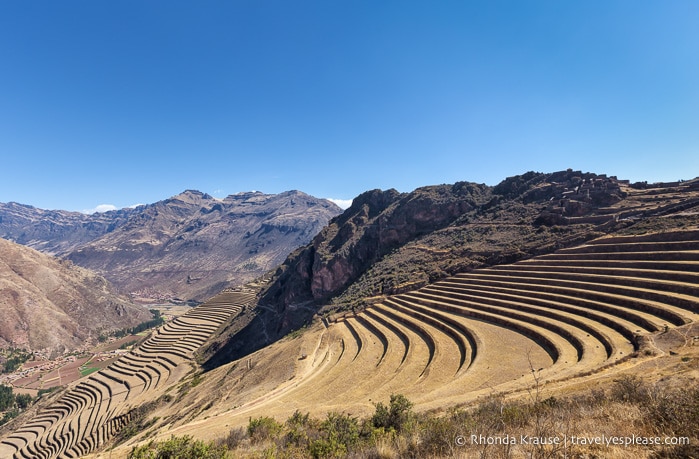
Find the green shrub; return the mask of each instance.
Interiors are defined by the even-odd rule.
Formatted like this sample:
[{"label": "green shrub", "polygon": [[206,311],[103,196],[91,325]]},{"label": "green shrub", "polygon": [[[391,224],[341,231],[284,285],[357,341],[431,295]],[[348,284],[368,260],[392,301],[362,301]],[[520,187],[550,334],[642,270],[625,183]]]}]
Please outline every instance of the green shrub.
[{"label": "green shrub", "polygon": [[2,367],[2,373],[11,373],[18,369],[20,366],[30,358],[32,354],[22,349],[16,349],[12,348],[7,351],[8,355],[9,354],[7,359],[4,363]]},{"label": "green shrub", "polygon": [[382,427],[387,430],[391,429],[400,432],[413,416],[412,408],[413,404],[404,395],[398,394],[391,394],[388,408],[380,402],[375,404],[375,413],[372,418],[373,425],[378,428]]},{"label": "green shrub", "polygon": [[0,418],[0,425],[3,425],[19,415],[19,411],[17,409],[13,409],[13,410],[8,411],[3,414],[2,418]]},{"label": "green shrub", "polygon": [[312,442],[310,445],[310,454],[314,459],[339,458],[346,456],[347,452],[347,448],[345,444],[340,443],[337,439],[329,438],[322,438]]},{"label": "green shrub", "polygon": [[33,399],[30,394],[17,394],[15,397],[15,402],[17,407],[22,410],[26,409],[32,403]]},{"label": "green shrub", "polygon": [[260,417],[258,418],[250,419],[247,430],[252,442],[257,443],[267,440],[272,439],[280,434],[283,426],[277,422],[274,418],[268,417]]},{"label": "green shrub", "polygon": [[13,393],[12,387],[3,385],[0,385],[0,411],[4,411],[9,409],[13,407],[15,402],[15,397]]},{"label": "green shrub", "polygon": [[217,445],[220,446],[225,447],[230,450],[237,448],[247,437],[247,433],[244,429],[239,427],[240,428],[231,429],[227,436],[217,442]]},{"label": "green shrub", "polygon": [[203,381],[204,377],[199,374],[198,374],[194,376],[191,381],[190,384],[191,387],[195,387],[201,383]]},{"label": "green shrub", "polygon": [[178,437],[172,436],[170,439],[162,442],[151,441],[147,444],[138,447],[134,447],[128,456],[128,459],[224,459],[229,457],[225,448],[220,446],[216,446],[211,442],[205,442],[198,440],[194,440],[189,436]]},{"label": "green shrub", "polygon": [[347,414],[341,413],[331,412],[327,414],[327,418],[321,425],[321,432],[325,433],[329,437],[336,438],[345,445],[351,446],[357,443],[359,439],[359,425],[357,420],[358,419]]},{"label": "green shrub", "polygon": [[360,428],[357,419],[344,413],[330,412],[320,426],[320,438],[310,443],[310,453],[315,458],[335,458],[344,457],[350,448],[358,444],[360,437]]},{"label": "green shrub", "polygon": [[311,436],[317,431],[312,424],[314,424],[310,418],[309,413],[303,414],[300,411],[296,410],[294,414],[288,418],[285,424],[286,432],[284,439],[285,447],[292,445],[299,447],[308,447],[311,440]]}]

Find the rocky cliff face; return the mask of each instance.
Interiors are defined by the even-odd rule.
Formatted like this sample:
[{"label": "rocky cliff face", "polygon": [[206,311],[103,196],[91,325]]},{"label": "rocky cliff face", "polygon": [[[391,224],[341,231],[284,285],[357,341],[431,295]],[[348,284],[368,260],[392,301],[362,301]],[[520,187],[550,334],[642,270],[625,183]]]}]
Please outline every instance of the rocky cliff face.
[{"label": "rocky cliff face", "polygon": [[61,352],[75,349],[98,337],[100,331],[114,330],[134,326],[151,318],[151,314],[145,308],[134,305],[124,297],[117,295],[112,286],[103,278],[83,268],[77,267],[70,262],[56,259],[24,246],[0,238],[0,347],[12,346],[34,351],[46,349],[52,352]]},{"label": "rocky cliff face", "polygon": [[291,255],[277,271],[274,282],[263,297],[263,301],[281,308],[298,302],[309,301],[321,302],[337,297],[368,272],[370,267],[384,266],[384,270],[403,274],[393,282],[372,290],[371,294],[396,294],[396,283],[434,280],[466,268],[471,264],[455,263],[453,259],[467,259],[475,250],[487,256],[472,257],[474,263],[492,263],[526,255],[530,247],[539,246],[544,239],[555,240],[571,231],[559,230],[555,236],[541,226],[560,224],[595,222],[611,218],[611,211],[603,210],[626,197],[615,177],[569,170],[552,173],[531,172],[505,179],[495,187],[465,182],[420,188],[410,193],[375,190],[360,194],[342,215],[335,218],[305,247]]},{"label": "rocky cliff face", "polygon": [[355,198],[351,207],[334,219],[313,240],[309,245],[292,255],[277,272],[278,280],[267,293],[263,301],[285,306],[295,302],[308,300],[321,301],[329,298],[348,286],[371,265],[391,251],[418,237],[448,225],[461,215],[476,208],[489,197],[489,188],[484,185],[461,182],[456,184],[420,188],[410,193],[401,194],[394,190],[383,191],[377,190],[368,191]]},{"label": "rocky cliff face", "polygon": [[204,300],[226,287],[251,280],[282,262],[291,251],[307,243],[334,216],[342,211],[334,203],[295,191],[272,195],[257,192],[232,195],[222,200],[198,191],[188,190],[172,198],[148,205],[100,214],[86,215],[61,211],[46,211],[11,203],[0,206],[0,235],[64,257],[81,266],[94,270],[107,278],[123,293],[128,293],[145,302],[158,301],[174,298]]}]

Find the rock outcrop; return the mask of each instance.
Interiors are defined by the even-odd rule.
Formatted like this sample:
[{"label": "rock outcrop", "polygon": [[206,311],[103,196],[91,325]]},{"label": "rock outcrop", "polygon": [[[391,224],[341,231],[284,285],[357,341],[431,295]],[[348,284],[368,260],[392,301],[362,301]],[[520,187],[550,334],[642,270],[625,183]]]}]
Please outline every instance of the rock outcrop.
[{"label": "rock outcrop", "polygon": [[387,191],[373,190],[364,193],[355,198],[351,207],[334,219],[304,248],[290,256],[277,272],[278,280],[268,291],[263,301],[283,306],[306,300],[323,301],[335,295],[354,281],[371,265],[391,251],[418,237],[448,225],[464,213],[476,209],[489,195],[489,188],[484,185],[462,182],[452,185],[443,185],[420,188],[410,193],[400,193],[392,189]]}]

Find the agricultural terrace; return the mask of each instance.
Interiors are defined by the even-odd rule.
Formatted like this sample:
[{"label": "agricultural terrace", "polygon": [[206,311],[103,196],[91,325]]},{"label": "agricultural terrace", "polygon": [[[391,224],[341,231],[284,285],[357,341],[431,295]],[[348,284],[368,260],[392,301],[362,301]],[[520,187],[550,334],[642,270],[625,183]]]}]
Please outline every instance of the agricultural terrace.
[{"label": "agricultural terrace", "polygon": [[133,413],[133,408],[161,396],[169,386],[178,381],[188,369],[186,363],[192,360],[193,354],[212,333],[254,299],[254,294],[248,291],[224,292],[208,302],[167,323],[136,348],[123,356],[103,370],[90,374],[87,378],[68,390],[54,403],[38,412],[36,416],[0,442],[0,457],[7,458],[44,459],[62,457],[75,458],[80,457],[98,448],[120,431],[129,421]]}]

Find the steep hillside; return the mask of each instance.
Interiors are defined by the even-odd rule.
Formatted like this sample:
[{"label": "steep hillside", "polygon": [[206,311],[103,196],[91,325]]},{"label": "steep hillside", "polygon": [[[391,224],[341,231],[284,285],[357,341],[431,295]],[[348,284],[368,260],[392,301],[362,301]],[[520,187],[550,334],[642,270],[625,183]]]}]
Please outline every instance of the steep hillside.
[{"label": "steep hillside", "polygon": [[335,219],[307,246],[289,258],[276,275],[279,279],[270,289],[265,299],[271,303],[281,302],[285,305],[306,300],[324,301],[333,296],[350,284],[371,265],[393,250],[416,238],[447,226],[463,214],[473,211],[486,202],[490,196],[489,186],[461,182],[456,184],[420,188],[411,193],[400,194],[394,190],[383,191],[374,189],[355,198],[351,207]]},{"label": "steep hillside", "polygon": [[[368,416],[373,410],[372,401],[386,400],[394,393],[406,394],[421,409],[443,409],[495,393],[524,393],[539,377],[539,384],[559,388],[591,376],[609,381],[620,371],[639,371],[655,378],[668,377],[668,367],[687,361],[685,372],[696,375],[696,349],[690,339],[699,331],[696,322],[699,305],[699,229],[696,218],[685,230],[652,232],[636,235],[606,236],[517,263],[480,269],[450,277],[412,292],[385,297],[358,311],[330,315],[311,324],[305,333],[287,337],[255,353],[203,375],[203,387],[157,414],[162,421],[159,436],[191,434],[209,439],[225,435],[227,430],[219,426],[243,426],[251,419],[269,415],[284,421],[297,410],[321,416],[330,410]],[[173,414],[214,402],[211,409],[196,416],[178,418]],[[668,359],[668,336],[673,336],[672,356],[682,355]]]},{"label": "steep hillside", "polygon": [[[52,398],[53,402],[0,430],[0,454],[14,458],[84,457],[125,458],[135,445],[175,435],[222,441],[234,450],[229,457],[259,457],[258,444],[265,441],[242,429],[271,417],[284,422],[292,433],[271,446],[276,453],[303,458],[318,450],[302,432],[317,436],[318,424],[304,421],[305,412],[318,419],[330,412],[367,417],[394,394],[405,394],[419,412],[450,411],[455,407],[473,404],[481,411],[489,402],[500,415],[486,425],[467,423],[462,414],[456,425],[424,424],[412,434],[415,447],[435,439],[453,446],[455,436],[508,426],[519,428],[524,436],[639,435],[685,436],[697,445],[696,413],[655,405],[667,415],[685,415],[663,426],[648,426],[638,411],[623,409],[610,421],[611,405],[600,406],[595,424],[585,423],[580,403],[593,397],[604,401],[604,388],[623,380],[628,386],[614,397],[622,401],[640,386],[635,375],[642,374],[657,392],[646,399],[669,393],[666,388],[688,384],[696,394],[698,313],[699,309],[699,220],[688,214],[671,220],[661,232],[631,226],[620,234],[598,238],[576,246],[515,263],[463,273],[406,294],[387,296],[358,311],[330,315],[313,321],[303,333],[297,333],[249,355],[208,372],[189,372],[193,351],[226,322],[251,306],[255,299],[253,285],[223,293],[165,326],[117,363]],[[591,452],[603,457],[653,457],[654,448],[637,442],[617,456],[609,444],[574,450],[582,457]],[[357,428],[357,432],[369,445],[392,439],[391,432]],[[446,447],[439,456],[422,453],[419,457],[453,457],[454,450]],[[565,416],[568,400],[578,417]],[[526,402],[511,403],[503,414],[505,397]],[[340,436],[348,450],[357,445]],[[554,417],[547,409],[560,407]],[[694,457],[683,453],[672,457]]]},{"label": "steep hillside", "polygon": [[175,298],[204,300],[231,284],[239,284],[255,278],[282,262],[291,251],[306,243],[334,216],[342,211],[335,204],[294,190],[272,196],[257,192],[236,194],[220,200],[198,191],[189,190],[169,199],[133,209],[86,215],[61,211],[46,211],[11,203],[0,206],[0,233],[17,242],[30,245],[40,250],[55,253],[105,276],[123,293],[128,293],[145,302]]},{"label": "steep hillside", "polygon": [[222,323],[234,316],[254,298],[254,293],[240,289],[220,293],[207,303],[169,322],[158,330],[131,352],[123,356],[107,368],[93,374],[59,394],[53,396],[54,403],[42,412],[34,423],[17,428],[21,421],[0,428],[0,435],[15,427],[15,432],[0,442],[0,457],[45,458],[83,457],[122,430],[130,423],[137,423],[149,408],[173,397],[167,393],[185,377],[193,364],[192,354]]},{"label": "steep hillside", "polygon": [[[588,231],[591,225],[609,220],[605,216],[597,223],[593,217],[598,214],[598,209],[621,201],[626,195],[615,178],[573,171],[565,171],[551,174],[529,173],[507,179],[495,187],[465,183],[422,188],[399,196],[395,191],[381,192],[377,190],[359,196],[351,208],[330,223],[328,227],[297,255],[287,260],[277,274],[279,281],[271,287],[265,299],[271,303],[279,301],[286,305],[305,299],[326,300],[342,293],[362,275],[372,278],[373,285],[354,286],[355,295],[340,296],[343,300],[393,293],[401,289],[414,289],[416,283],[432,282],[447,275],[480,265],[514,260],[542,250],[541,246]],[[554,231],[547,228],[558,224]]]},{"label": "steep hillside", "polygon": [[105,279],[68,261],[61,261],[24,246],[0,239],[0,347],[12,346],[34,351],[45,349],[55,352],[75,349],[96,338],[101,330],[112,330],[133,326],[152,317],[146,309],[134,305],[125,298],[119,296]]}]

